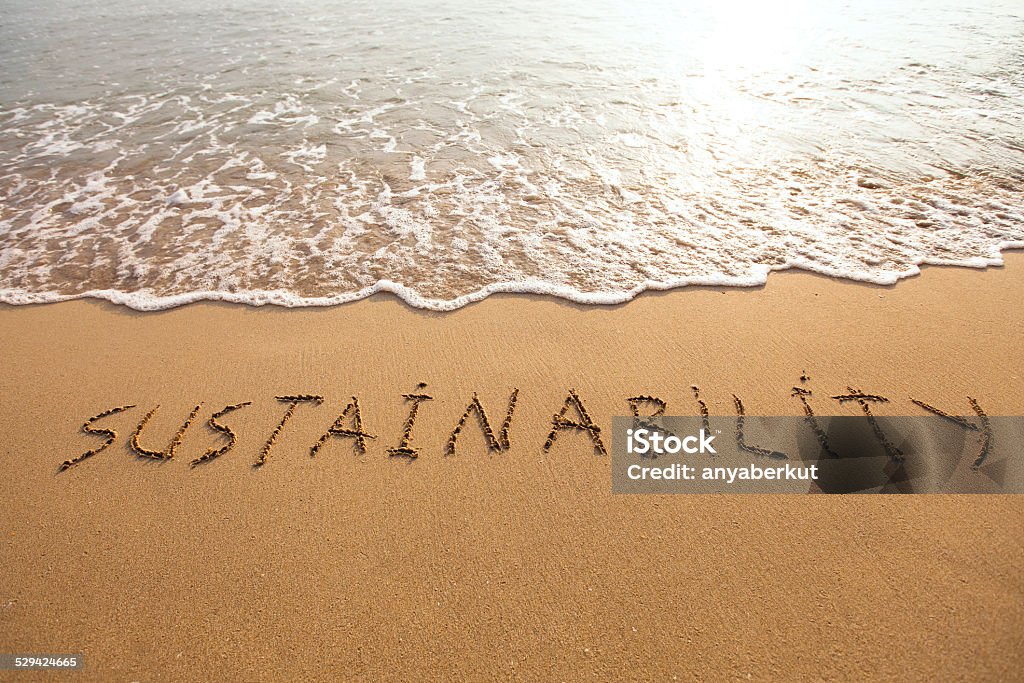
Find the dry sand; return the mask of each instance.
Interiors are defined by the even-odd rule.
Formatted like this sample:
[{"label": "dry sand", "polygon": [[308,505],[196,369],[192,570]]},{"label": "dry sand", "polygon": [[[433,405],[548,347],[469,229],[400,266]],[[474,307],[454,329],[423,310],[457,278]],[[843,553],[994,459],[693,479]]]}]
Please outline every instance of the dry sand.
[{"label": "dry sand", "polygon": [[[627,305],[592,309],[529,296],[498,296],[447,315],[414,310],[387,296],[329,309],[289,310],[206,304],[146,315],[91,300],[0,310],[0,484],[3,551],[0,555],[0,652],[81,652],[87,667],[74,680],[472,680],[941,679],[1008,680],[1020,677],[1024,659],[1024,497],[611,496],[609,458],[597,457],[586,435],[564,433],[547,455],[541,451],[553,414],[574,386],[601,427],[628,410],[625,397],[650,393],[669,401],[669,413],[696,414],[690,384],[698,384],[713,413],[729,414],[735,392],[753,414],[800,414],[788,391],[806,370],[819,413],[857,414],[827,397],[851,385],[892,398],[878,413],[917,414],[911,396],[963,414],[971,394],[992,414],[1024,414],[1024,254],[1009,254],[1006,268],[983,271],[935,267],[890,289],[795,273],[776,273],[762,290],[695,289],[646,295]],[[475,390],[497,427],[512,388],[520,389],[508,453],[490,454],[475,419],[468,421],[454,458],[443,455],[449,433]],[[359,398],[365,429],[378,436],[359,457],[348,439],[331,439],[313,459],[308,450],[354,394]],[[140,461],[126,447],[134,425],[156,404],[161,406],[142,435],[143,446],[161,448],[200,400],[203,407],[170,462]],[[99,424],[119,432],[114,446],[61,474],[56,466],[102,440],[79,431],[83,420],[112,406],[138,405]],[[408,406],[401,397],[422,380],[434,399],[421,405],[412,435],[419,459],[389,458],[385,449],[397,445]],[[211,412],[240,400],[254,403],[221,419],[239,434],[234,450],[192,470],[189,461],[223,440],[205,424]],[[322,393],[324,405],[299,404],[261,470],[251,466],[286,407],[273,396]]]}]

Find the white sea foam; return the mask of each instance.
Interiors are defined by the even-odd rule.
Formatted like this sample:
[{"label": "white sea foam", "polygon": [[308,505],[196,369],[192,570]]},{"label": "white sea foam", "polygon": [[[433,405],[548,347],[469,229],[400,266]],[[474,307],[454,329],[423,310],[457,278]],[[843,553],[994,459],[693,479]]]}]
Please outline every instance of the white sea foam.
[{"label": "white sea foam", "polygon": [[413,181],[421,181],[426,179],[425,166],[425,161],[422,157],[414,156],[410,163],[410,172],[409,179]]},{"label": "white sea foam", "polygon": [[[613,305],[627,302],[646,291],[662,291],[691,286],[718,287],[754,287],[764,285],[770,272],[792,268],[804,268],[815,271],[811,263],[794,259],[793,263],[778,267],[760,267],[755,274],[744,277],[719,276],[686,278],[668,281],[646,281],[627,291],[589,292],[539,279],[493,283],[472,292],[450,299],[428,298],[408,286],[384,279],[358,290],[324,297],[306,297],[287,290],[195,291],[170,295],[161,295],[148,290],[128,292],[116,290],[93,290],[72,294],[5,289],[0,289],[0,302],[16,305],[49,303],[86,298],[100,299],[141,311],[158,311],[203,301],[217,301],[256,306],[273,305],[291,308],[332,306],[360,300],[379,293],[391,293],[412,307],[437,311],[451,311],[482,300],[493,294],[511,293],[553,296],[584,305]],[[927,260],[909,267],[904,273],[865,278],[861,272],[824,274],[880,285],[893,285],[900,279],[920,274],[919,265],[934,265],[982,268],[1003,265],[1002,257],[997,257],[965,260]],[[1001,244],[1001,249],[1024,249],[1024,241]]]}]

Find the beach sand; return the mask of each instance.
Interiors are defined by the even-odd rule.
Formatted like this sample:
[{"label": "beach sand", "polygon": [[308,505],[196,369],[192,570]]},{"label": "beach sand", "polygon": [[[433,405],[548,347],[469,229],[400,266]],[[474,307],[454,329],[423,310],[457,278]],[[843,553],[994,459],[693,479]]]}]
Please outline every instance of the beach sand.
[{"label": "beach sand", "polygon": [[[888,396],[878,414],[920,414],[911,397],[963,415],[972,395],[991,415],[1024,414],[1024,254],[1009,253],[1003,269],[932,268],[893,287],[870,286],[795,272],[775,273],[761,289],[696,289],[647,294],[624,306],[588,307],[532,296],[496,296],[451,313],[424,313],[387,295],[324,310],[198,304],[158,313],[140,313],[93,300],[0,309],[0,472],[2,547],[0,563],[0,652],[85,653],[86,667],[74,680],[753,680],[786,679],[1011,680],[1024,667],[1024,498],[1017,496],[612,496],[609,458],[596,455],[587,434],[563,432],[548,453],[542,452],[552,416],[575,387],[596,423],[609,432],[612,416],[628,414],[627,397],[649,393],[668,401],[668,414],[697,414],[691,385],[698,385],[712,413],[731,414],[734,393],[752,414],[801,414],[789,391],[805,372],[819,414],[857,414],[858,408],[829,399],[849,386]],[[454,456],[445,456],[447,438],[476,391],[497,431],[513,388],[519,389],[507,452],[490,453],[475,417],[468,419]],[[370,439],[364,456],[355,453],[352,439],[331,438],[313,459],[308,451],[355,394]],[[169,462],[141,460],[128,451],[127,440],[143,415],[161,405],[139,438],[145,447],[161,449],[199,402],[203,406]],[[137,405],[96,424],[119,433],[113,446],[60,474],[59,463],[103,442],[79,429],[86,418],[124,403]],[[225,439],[205,424],[213,411],[245,400],[253,403],[221,418],[239,437],[233,450],[192,469],[189,462]],[[433,399],[420,404],[411,436],[419,458],[391,457],[418,382]],[[321,394],[324,404],[299,403],[260,469],[252,464],[287,408],[275,395]]]}]

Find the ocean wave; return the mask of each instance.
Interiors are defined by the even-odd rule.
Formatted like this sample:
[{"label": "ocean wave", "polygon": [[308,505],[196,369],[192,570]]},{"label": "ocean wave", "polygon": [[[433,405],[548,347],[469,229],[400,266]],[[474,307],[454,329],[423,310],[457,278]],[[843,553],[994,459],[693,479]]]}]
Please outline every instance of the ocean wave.
[{"label": "ocean wave", "polygon": [[[413,306],[447,311],[496,292],[531,292],[588,304],[621,303],[643,291],[692,286],[757,286],[774,270],[793,268],[884,285],[917,273],[921,263],[983,267],[1001,263],[1000,251],[1024,243],[1024,78],[1019,55],[1024,19],[999,0],[965,15],[952,3],[940,12],[909,5],[823,3],[798,13],[736,17],[709,1],[682,7],[653,1],[632,10],[523,2],[502,26],[486,18],[486,4],[453,16],[401,0],[388,13],[363,0],[305,15],[235,6],[132,20],[131,16],[88,15],[89,5],[68,10],[52,55],[68,79],[35,79],[31,40],[49,16],[45,1],[17,8],[0,31],[0,61],[11,66],[0,96],[0,300],[17,304],[93,296],[147,311],[204,299],[290,306],[331,305],[390,291]],[[566,22],[580,27],[572,44],[556,41]],[[98,50],[93,31],[105,26],[115,43]],[[138,61],[115,59],[119,48],[137,50]],[[154,10],[146,1],[131,12]]]}]

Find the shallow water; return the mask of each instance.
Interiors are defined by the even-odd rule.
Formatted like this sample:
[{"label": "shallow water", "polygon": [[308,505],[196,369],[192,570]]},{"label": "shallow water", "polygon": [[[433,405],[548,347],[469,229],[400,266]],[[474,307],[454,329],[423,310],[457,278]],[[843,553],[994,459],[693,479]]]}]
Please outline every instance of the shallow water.
[{"label": "shallow water", "polygon": [[864,2],[642,2],[509,0],[439,3],[409,0],[274,2],[126,2],[6,0],[0,31],[0,301],[24,303],[87,295],[154,309],[202,298],[297,305],[336,303],[389,289],[416,306],[450,309],[495,291],[547,292],[590,303],[624,301],[642,290],[694,284],[759,285],[771,270],[792,267],[885,284],[915,273],[920,263],[997,264],[1003,248],[1024,245],[1024,8],[1019,0]]}]

